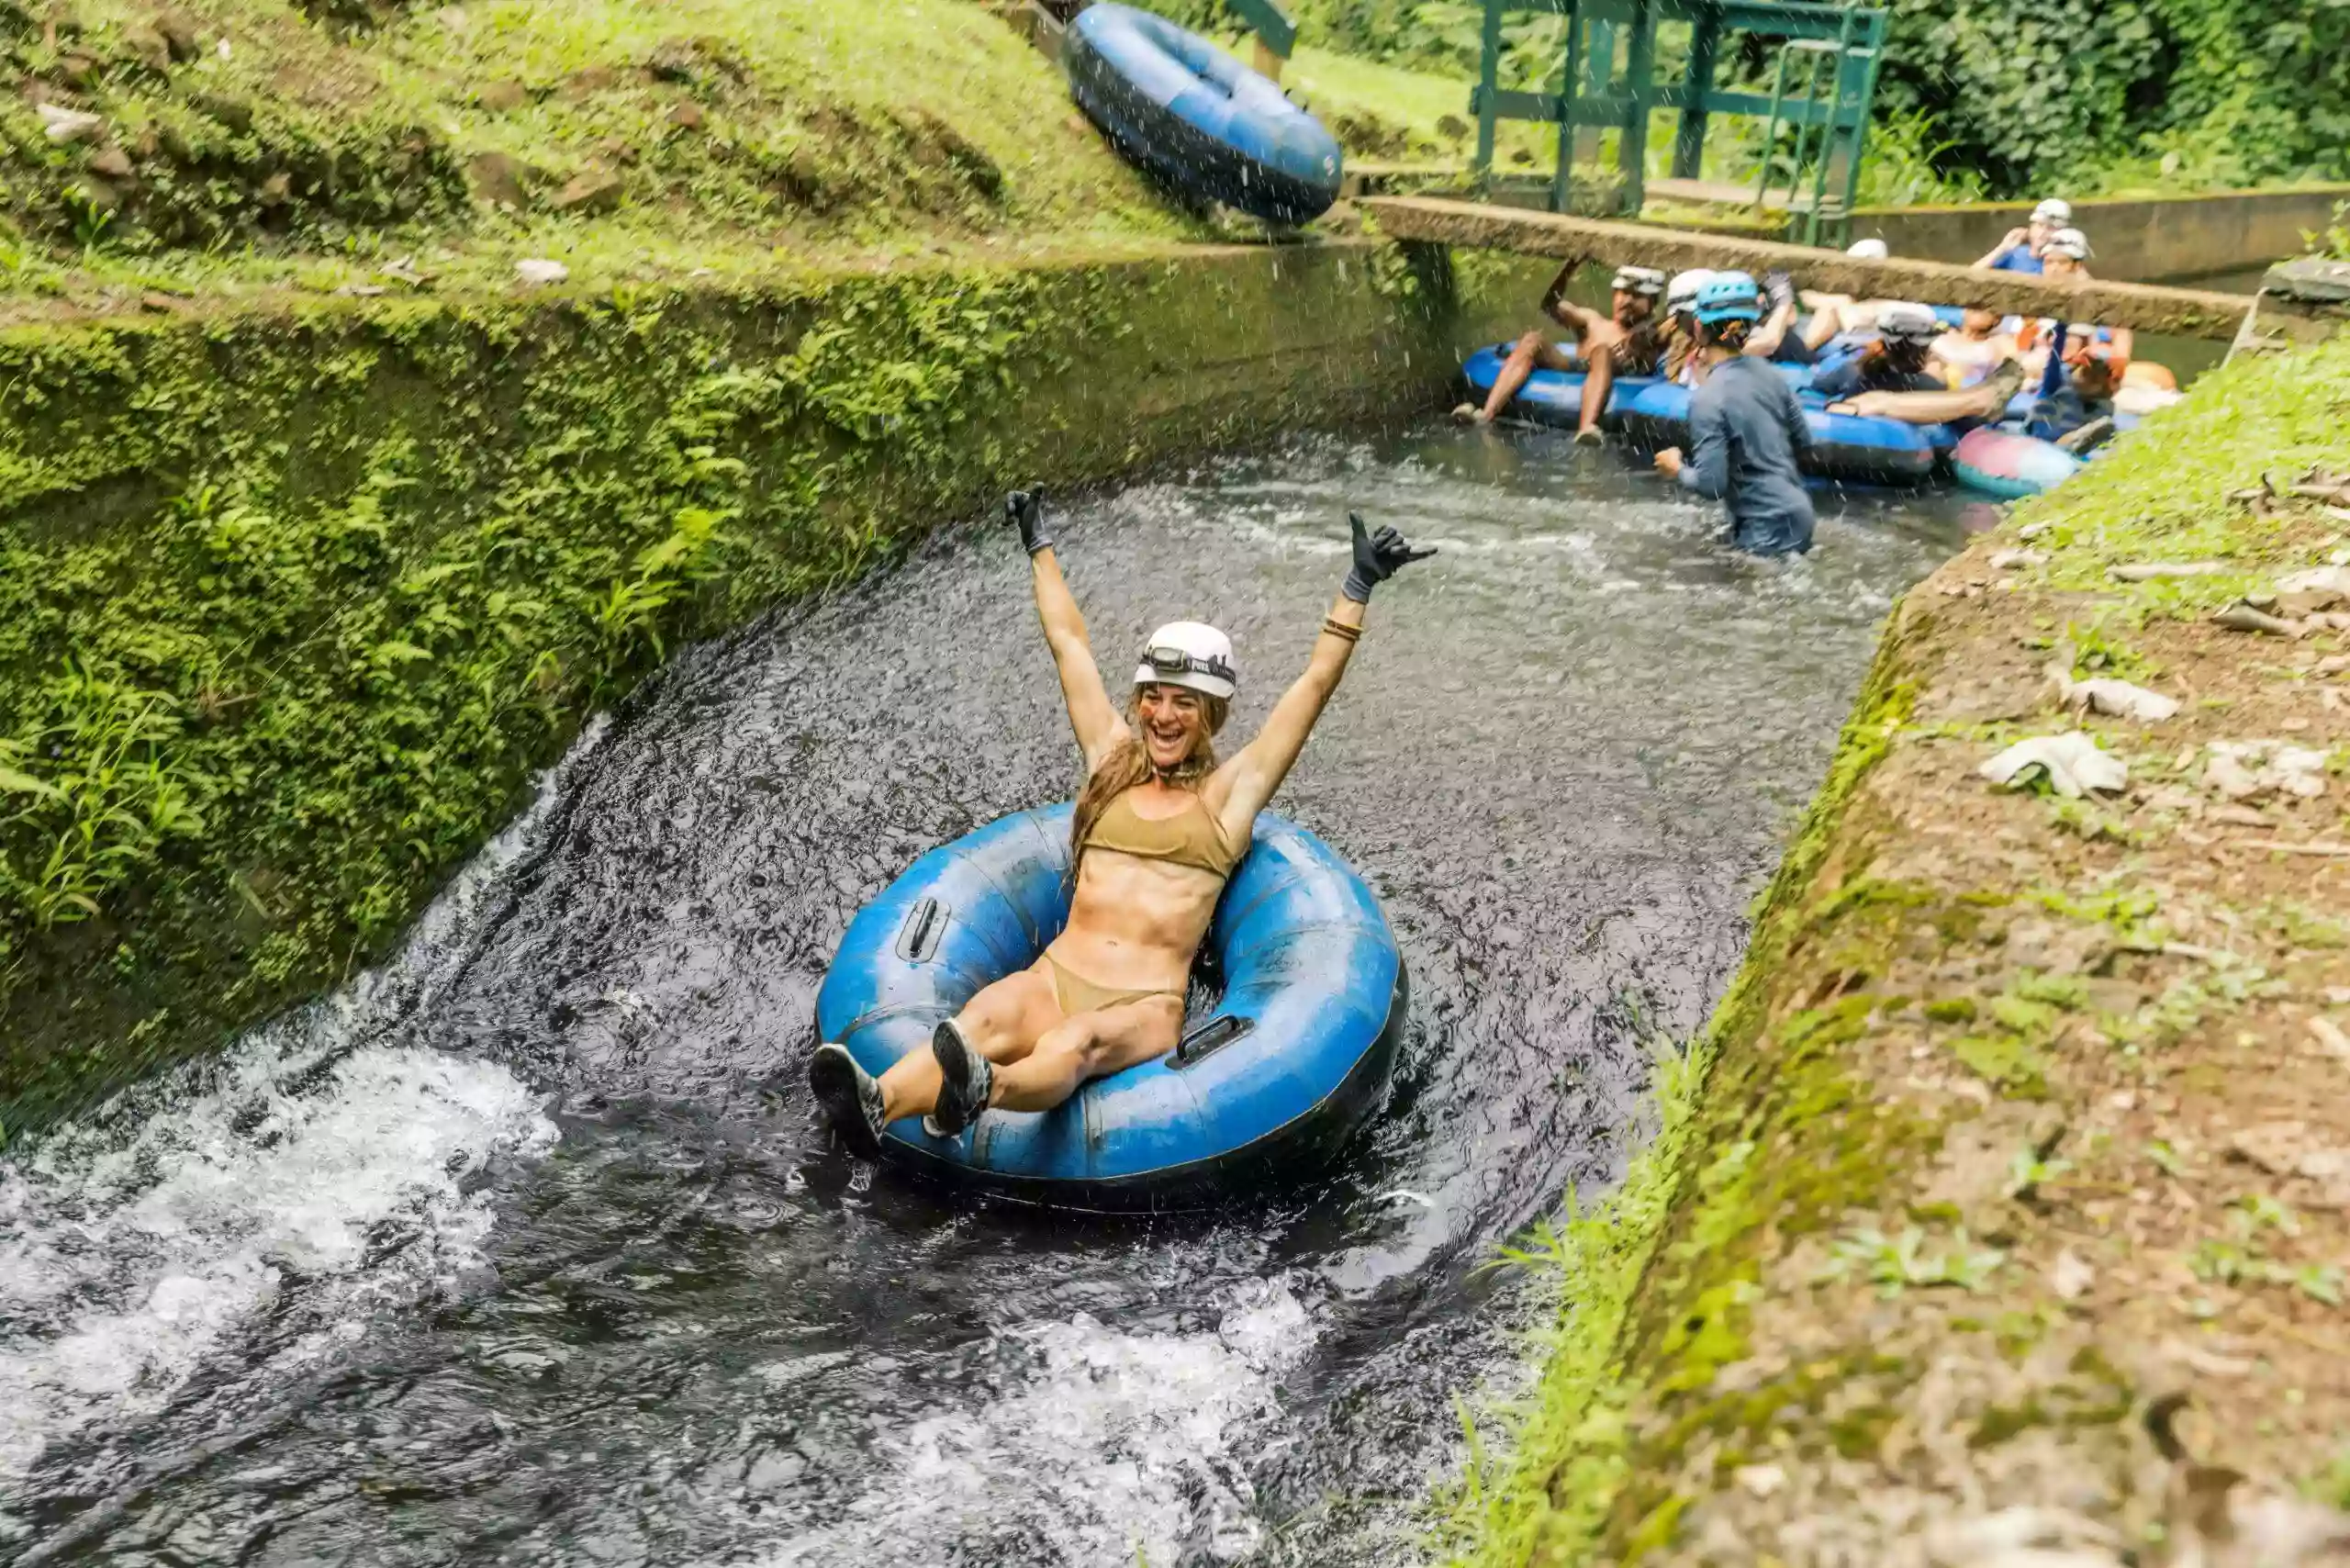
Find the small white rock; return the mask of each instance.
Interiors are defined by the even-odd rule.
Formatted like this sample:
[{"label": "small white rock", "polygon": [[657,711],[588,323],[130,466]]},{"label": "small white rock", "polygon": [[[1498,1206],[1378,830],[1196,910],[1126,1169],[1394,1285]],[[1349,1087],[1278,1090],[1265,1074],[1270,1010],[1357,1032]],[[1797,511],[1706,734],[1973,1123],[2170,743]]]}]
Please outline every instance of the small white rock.
[{"label": "small white rock", "polygon": [[2323,1050],[2339,1061],[2350,1064],[2350,1036],[2331,1020],[2321,1014],[2313,1014],[2306,1021],[2309,1032]]},{"label": "small white rock", "polygon": [[1990,557],[1989,566],[1994,570],[2019,569],[2044,565],[2049,558],[2045,553],[2031,549],[2014,548],[1997,552]]},{"label": "small white rock", "polygon": [[35,106],[37,113],[43,122],[47,138],[53,142],[67,143],[90,140],[103,129],[104,119],[98,115],[44,102]]},{"label": "small white rock", "polygon": [[2050,1271],[2050,1286],[2062,1300],[2070,1301],[2077,1299],[2087,1292],[2095,1282],[2095,1269],[2068,1249],[2060,1252]]},{"label": "small white rock", "polygon": [[1738,1467],[1734,1473],[1739,1484],[1758,1499],[1767,1499],[1782,1488],[1786,1481],[1785,1472],[1780,1465],[1773,1463]]},{"label": "small white rock", "polygon": [[2350,566],[2335,564],[2295,572],[2279,579],[2276,589],[2279,594],[2321,592],[2331,592],[2350,596]]},{"label": "small white rock", "polygon": [[534,285],[543,285],[562,282],[569,276],[568,268],[564,263],[550,259],[526,258],[515,262],[515,271],[523,281]]},{"label": "small white rock", "polygon": [[2203,779],[2208,787],[2231,800],[2250,800],[2276,790],[2308,800],[2326,794],[2325,769],[2329,754],[2326,750],[2265,740],[2210,743]]},{"label": "small white rock", "polygon": [[2009,747],[1980,765],[1979,775],[1997,784],[2018,784],[2033,767],[2046,771],[2052,789],[2062,797],[2077,798],[2090,791],[2115,792],[2127,787],[2127,763],[2098,747],[2094,739],[2084,732],[2075,731],[2058,735],[2034,737]]},{"label": "small white rock", "polygon": [[2103,678],[2079,682],[2067,682],[2063,692],[2067,704],[2088,711],[2123,717],[2148,723],[2163,722],[2176,715],[2180,708],[2177,700],[2123,680]]}]

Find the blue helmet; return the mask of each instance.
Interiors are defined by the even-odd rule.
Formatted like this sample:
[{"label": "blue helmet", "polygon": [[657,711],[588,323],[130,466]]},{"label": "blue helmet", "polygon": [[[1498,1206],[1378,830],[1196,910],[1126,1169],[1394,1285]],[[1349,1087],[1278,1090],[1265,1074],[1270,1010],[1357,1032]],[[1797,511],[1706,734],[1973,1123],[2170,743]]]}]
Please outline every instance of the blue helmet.
[{"label": "blue helmet", "polygon": [[1714,325],[1731,320],[1755,321],[1761,318],[1761,291],[1752,277],[1744,272],[1719,272],[1700,288],[1695,298],[1695,319],[1702,324]]}]

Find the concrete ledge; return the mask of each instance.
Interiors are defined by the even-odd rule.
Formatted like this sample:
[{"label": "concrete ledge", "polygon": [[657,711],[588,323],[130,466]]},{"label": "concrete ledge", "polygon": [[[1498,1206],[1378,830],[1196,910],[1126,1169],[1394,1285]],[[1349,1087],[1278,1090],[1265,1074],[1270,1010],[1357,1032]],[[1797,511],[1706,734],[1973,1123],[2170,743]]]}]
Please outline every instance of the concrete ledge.
[{"label": "concrete ledge", "polygon": [[[2304,233],[2326,230],[2337,207],[2350,200],[2350,185],[2325,185],[2289,189],[2157,198],[2090,198],[2073,202],[2076,222],[2088,235],[2097,253],[2092,266],[2100,276],[2127,281],[2184,280],[2258,267],[2305,250]],[[1852,218],[1852,237],[1882,237],[1897,256],[1967,263],[1988,252],[2011,230],[2027,222],[2033,202],[1857,209]]]},{"label": "concrete ledge", "polygon": [[[2063,283],[2035,275],[1989,272],[1945,263],[1908,260],[1861,261],[1839,252],[1762,241],[1430,198],[1373,197],[1360,204],[1390,238],[1510,251],[1561,258],[1581,256],[1676,270],[1702,267],[1793,272],[1805,286],[1824,291],[1975,306],[2027,316],[2061,316],[2178,336],[2226,342],[2234,336],[2251,303],[2244,296],[2102,280]],[[2336,324],[2299,305],[2279,305],[2277,323],[2293,335],[2327,336]]]}]

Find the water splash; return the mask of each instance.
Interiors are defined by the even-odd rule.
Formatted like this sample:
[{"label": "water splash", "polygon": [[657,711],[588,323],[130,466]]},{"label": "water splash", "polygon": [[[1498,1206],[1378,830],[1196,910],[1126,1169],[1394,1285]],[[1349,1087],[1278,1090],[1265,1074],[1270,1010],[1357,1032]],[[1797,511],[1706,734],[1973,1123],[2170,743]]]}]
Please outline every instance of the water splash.
[{"label": "water splash", "polygon": [[496,1163],[542,1155],[556,1136],[535,1094],[501,1066],[398,1044],[401,1025],[461,968],[483,903],[539,838],[566,775],[602,741],[601,719],[542,781],[532,804],[484,849],[419,920],[397,958],[330,1000],[255,1032],[229,1054],[136,1088],[0,1163],[0,1541],[29,1531],[4,1505],[48,1449],[95,1425],[137,1420],[163,1409],[206,1361],[264,1315],[272,1320],[274,1372],[282,1375],[361,1335],[372,1312],[451,1294],[483,1263],[493,1215],[478,1184]]},{"label": "water splash", "polygon": [[1241,1562],[1264,1542],[1248,1470],[1266,1454],[1259,1439],[1279,1421],[1279,1378],[1310,1356],[1317,1334],[1292,1279],[1252,1281],[1237,1289],[1214,1331],[1187,1334],[1119,1331],[1087,1315],[1013,1327],[972,1348],[967,1381],[953,1404],[918,1413],[878,1445],[872,1459],[884,1482],[847,1504],[834,1521],[799,1536],[764,1560],[772,1568],[809,1568],[847,1562],[917,1565],[947,1561],[1192,1563]]}]

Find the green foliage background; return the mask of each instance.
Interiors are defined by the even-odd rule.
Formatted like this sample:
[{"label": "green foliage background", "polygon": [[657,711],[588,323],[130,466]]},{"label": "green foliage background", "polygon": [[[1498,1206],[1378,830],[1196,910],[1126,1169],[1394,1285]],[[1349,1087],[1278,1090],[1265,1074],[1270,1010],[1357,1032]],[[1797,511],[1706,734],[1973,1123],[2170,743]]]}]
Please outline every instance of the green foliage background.
[{"label": "green foliage background", "polygon": [[[1882,121],[1907,124],[1945,177],[1980,180],[1994,196],[2060,188],[2075,194],[2224,185],[2294,178],[2350,179],[2350,4],[2333,0],[1891,0],[1892,39],[1878,100]],[[1481,6],[1474,0],[1285,0],[1304,38],[1325,47],[1459,74],[1466,86],[1476,70]],[[1556,18],[1520,16],[1509,22],[1511,85],[1528,85],[1555,75],[1560,53]],[[1221,0],[1144,0],[1188,24],[1229,31],[1234,23]],[[1677,70],[1669,28],[1661,42],[1661,70]]]}]

